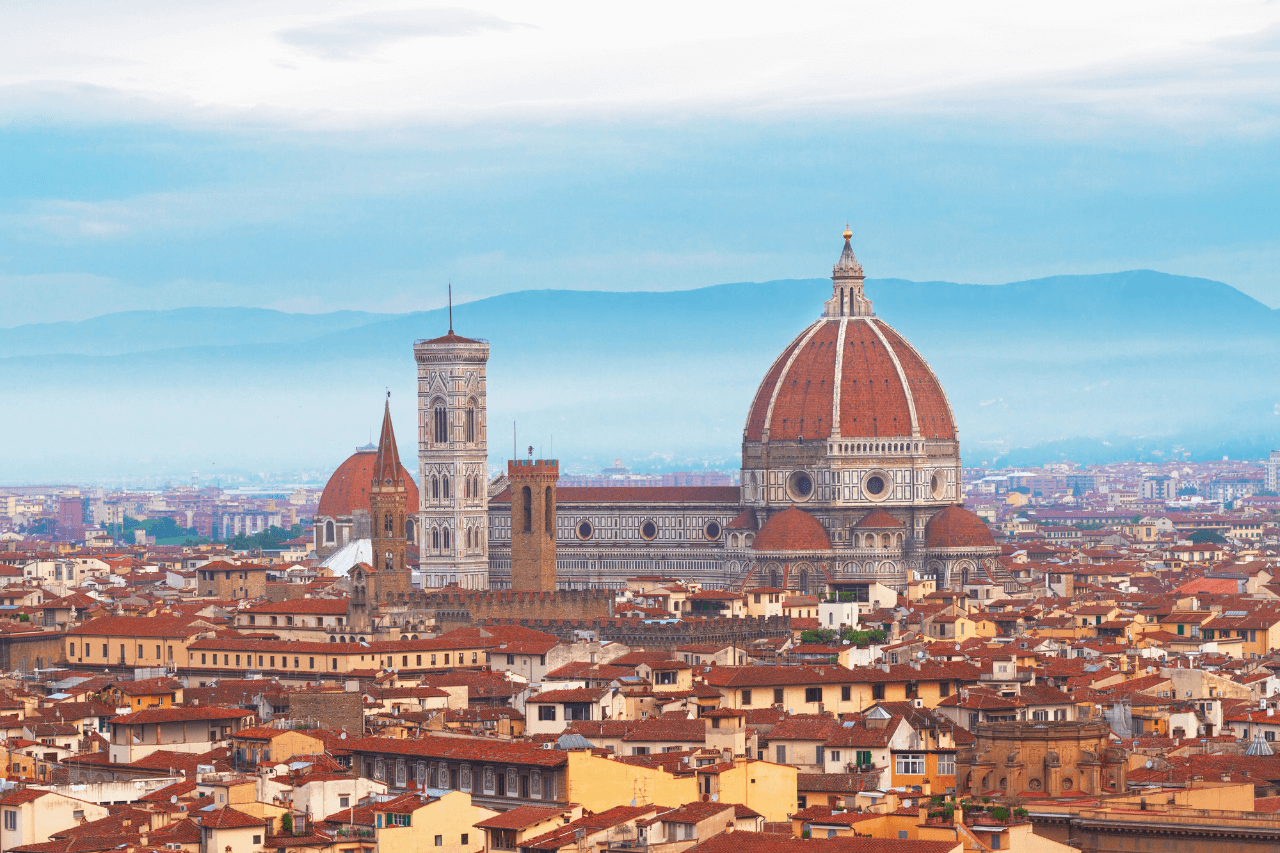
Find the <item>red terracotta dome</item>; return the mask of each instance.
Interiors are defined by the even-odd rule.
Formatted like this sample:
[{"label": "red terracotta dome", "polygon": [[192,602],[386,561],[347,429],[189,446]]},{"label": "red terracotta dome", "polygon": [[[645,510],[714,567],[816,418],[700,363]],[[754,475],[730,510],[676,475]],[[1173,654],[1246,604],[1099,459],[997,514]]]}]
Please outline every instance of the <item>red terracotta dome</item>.
[{"label": "red terracotta dome", "polygon": [[[368,511],[370,507],[369,492],[378,455],[374,447],[359,450],[342,463],[327,482],[318,505],[317,516],[339,517],[350,516],[356,508]],[[406,509],[411,514],[416,513],[419,506],[419,496],[416,484],[409,472],[402,464],[399,469],[406,486]]]},{"label": "red terracotta dome", "polygon": [[804,511],[792,506],[770,517],[756,536],[751,547],[757,551],[822,551],[831,549],[830,539],[824,527],[815,517]]},{"label": "red terracotta dome", "polygon": [[905,526],[895,517],[884,510],[876,509],[867,514],[854,525],[855,528],[865,528],[884,529],[889,528],[900,529]]},{"label": "red terracotta dome", "polygon": [[950,505],[934,515],[926,525],[926,546],[930,548],[966,548],[995,547],[995,542],[990,530],[984,521],[972,512],[958,505]]},{"label": "red terracotta dome", "polygon": [[[922,357],[894,329],[874,316],[825,317],[809,327],[784,350],[766,375],[755,396],[746,424],[745,439],[758,442],[767,427],[770,441],[808,439],[824,441],[834,435],[846,437],[908,437],[918,434],[930,439],[955,440],[956,432],[949,403],[936,376]],[[832,429],[838,418],[838,432]]]}]

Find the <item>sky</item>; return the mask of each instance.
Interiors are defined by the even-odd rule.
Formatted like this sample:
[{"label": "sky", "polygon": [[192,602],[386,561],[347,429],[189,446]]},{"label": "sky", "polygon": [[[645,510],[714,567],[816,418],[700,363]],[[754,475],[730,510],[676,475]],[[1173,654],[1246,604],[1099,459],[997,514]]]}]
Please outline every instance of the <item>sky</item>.
[{"label": "sky", "polygon": [[381,2],[93,2],[0,7],[0,326],[81,319],[123,309],[250,305],[302,312],[419,310],[443,305],[448,281],[461,301],[530,288],[659,290],[824,275],[846,220],[869,276],[995,284],[1057,274],[1148,268],[1221,280],[1280,308],[1280,149],[1280,2],[898,2],[633,4],[500,2],[455,6]]}]

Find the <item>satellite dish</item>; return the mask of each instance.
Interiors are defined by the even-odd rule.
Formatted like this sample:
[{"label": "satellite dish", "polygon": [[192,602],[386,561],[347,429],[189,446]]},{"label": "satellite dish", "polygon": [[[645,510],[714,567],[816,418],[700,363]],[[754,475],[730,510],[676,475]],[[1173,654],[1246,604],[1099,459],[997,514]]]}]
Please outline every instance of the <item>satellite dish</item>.
[{"label": "satellite dish", "polygon": [[635,807],[637,805],[637,801],[634,797],[630,802],[631,807]]},{"label": "satellite dish", "polygon": [[341,733],[340,734],[340,738],[341,740],[345,740],[347,736],[345,731]]},{"label": "satellite dish", "polygon": [[714,802],[718,802],[718,794],[712,794],[711,797],[711,801]]},{"label": "satellite dish", "polygon": [[178,800],[177,796],[173,794],[170,798],[170,803],[172,804],[176,804]]},{"label": "satellite dish", "polygon": [[1147,769],[1152,769],[1153,767],[1153,761],[1149,758],[1145,763],[1146,770]]}]

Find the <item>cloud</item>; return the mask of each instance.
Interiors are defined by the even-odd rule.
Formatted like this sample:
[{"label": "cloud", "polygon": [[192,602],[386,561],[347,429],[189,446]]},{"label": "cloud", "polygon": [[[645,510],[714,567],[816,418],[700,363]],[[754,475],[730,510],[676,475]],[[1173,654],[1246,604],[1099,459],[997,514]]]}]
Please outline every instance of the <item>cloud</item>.
[{"label": "cloud", "polygon": [[347,16],[281,31],[277,35],[279,40],[328,61],[347,61],[361,59],[387,46],[416,38],[474,36],[489,32],[508,32],[521,29],[538,29],[531,24],[512,22],[484,12],[462,8],[430,8],[426,9],[383,11]]}]

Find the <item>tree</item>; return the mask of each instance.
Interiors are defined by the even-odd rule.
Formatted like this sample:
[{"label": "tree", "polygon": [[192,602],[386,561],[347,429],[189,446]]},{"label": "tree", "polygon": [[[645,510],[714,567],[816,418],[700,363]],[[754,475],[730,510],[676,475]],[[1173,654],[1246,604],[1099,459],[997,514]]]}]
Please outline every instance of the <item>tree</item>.
[{"label": "tree", "polygon": [[1218,531],[1205,529],[1194,531],[1188,538],[1191,543],[1196,544],[1226,544],[1226,540]]}]

